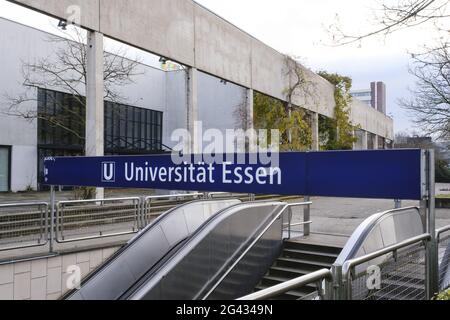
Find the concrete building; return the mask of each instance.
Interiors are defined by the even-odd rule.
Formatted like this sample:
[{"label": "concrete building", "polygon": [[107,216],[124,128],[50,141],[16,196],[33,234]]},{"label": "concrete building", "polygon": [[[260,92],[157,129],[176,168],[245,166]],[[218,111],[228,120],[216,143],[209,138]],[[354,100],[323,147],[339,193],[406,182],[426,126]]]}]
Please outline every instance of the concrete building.
[{"label": "concrete building", "polygon": [[[221,130],[244,127],[235,116],[237,108],[246,108],[250,116],[246,127],[252,126],[254,90],[286,102],[285,91],[294,80],[286,71],[286,56],[274,50],[191,0],[158,0],[130,2],[125,13],[116,1],[101,2],[97,1],[79,1],[82,11],[81,26],[89,29],[88,72],[88,92],[81,90],[87,101],[86,128],[86,155],[119,154],[145,154],[164,151],[173,146],[170,137],[175,129],[184,128],[193,132],[194,121],[202,121],[205,129],[214,128]],[[0,118],[0,191],[19,191],[38,188],[43,156],[80,154],[83,148],[81,141],[73,141],[37,120],[28,121],[20,117],[6,116],[4,112]],[[47,33],[6,20],[0,19],[0,88],[10,96],[20,95],[24,90],[21,68],[23,61],[32,61],[42,57],[52,57],[55,53],[55,45],[46,41]],[[126,102],[118,104],[102,100],[103,84],[101,75],[103,34],[146,51],[157,54],[165,60],[178,62],[186,67],[178,72],[171,67],[163,70],[142,64],[138,65],[139,73],[133,83],[117,89],[127,98]],[[355,149],[380,148],[381,141],[393,139],[393,120],[355,100],[351,107],[351,121],[361,128]],[[331,118],[334,114],[334,87],[324,79],[298,64],[315,86],[317,93],[313,102],[300,95],[294,97],[293,103],[306,109],[311,114],[313,133],[312,150],[319,150],[319,115]],[[57,102],[71,100],[60,88],[33,88],[35,100],[28,103],[29,110],[33,112],[41,111],[58,113]],[[12,1],[67,20],[66,2]],[[0,100],[0,109],[5,110],[7,103]],[[197,151],[198,144],[194,140],[191,151]]]},{"label": "concrete building", "polygon": [[371,82],[371,89],[359,90],[355,90],[351,91],[351,95],[355,98],[365,103],[380,112],[386,115],[387,109],[386,104],[387,106],[386,85],[382,82]]},{"label": "concrete building", "polygon": [[[26,120],[21,116],[7,116],[9,103],[4,96],[17,97],[29,90],[23,86],[22,63],[54,56],[58,44],[48,41],[49,34],[0,17],[0,181],[0,191],[24,191],[28,189],[37,189],[42,171],[42,159],[46,156],[80,155],[83,151],[83,141],[65,136],[63,131],[54,128],[44,121]],[[175,145],[170,139],[173,131],[187,126],[186,91],[186,72],[182,70],[178,71],[165,71],[141,64],[136,71],[139,75],[133,78],[134,83],[119,89],[126,102],[119,106],[110,102],[105,102],[105,154],[145,154],[167,150]],[[232,110],[244,102],[245,89],[231,83],[223,83],[218,78],[199,72],[198,78],[199,86],[206,89],[200,92],[198,99],[199,121],[203,121],[206,128],[215,128],[222,130],[235,128],[237,120]],[[32,88],[30,93],[32,100],[26,104],[32,112],[43,109],[56,113],[61,101],[71,97],[57,88]],[[133,129],[128,124],[134,123]],[[81,136],[84,129],[80,128]],[[81,87],[80,92],[85,92]]]}]

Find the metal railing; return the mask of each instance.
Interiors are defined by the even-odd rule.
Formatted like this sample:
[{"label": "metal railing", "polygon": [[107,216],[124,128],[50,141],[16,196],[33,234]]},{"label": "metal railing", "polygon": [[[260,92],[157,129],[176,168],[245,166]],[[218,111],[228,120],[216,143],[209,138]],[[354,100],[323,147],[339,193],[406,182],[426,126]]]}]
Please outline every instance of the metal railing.
[{"label": "metal railing", "polygon": [[[50,251],[53,251],[53,243],[65,243],[128,235],[136,233],[143,229],[160,215],[179,205],[198,199],[225,199],[238,197],[243,201],[255,201],[255,194],[238,194],[218,192],[212,193],[189,193],[142,197],[65,201],[55,202],[53,212],[50,204],[46,202],[0,205],[0,251],[4,251],[37,246],[43,246],[50,242]],[[311,221],[309,221],[309,203],[304,211],[305,217],[303,222],[296,222],[291,210],[287,219],[283,215],[284,229],[290,238],[292,233],[292,229],[299,226],[303,226],[307,236]],[[49,218],[53,215],[53,219]]]},{"label": "metal railing", "polygon": [[170,195],[152,196],[144,197],[142,205],[142,209],[139,221],[139,226],[142,230],[160,215],[165,212],[175,207],[188,202],[196,199],[209,198],[209,196],[202,193],[189,193],[187,194],[176,194]]},{"label": "metal railing", "polygon": [[[297,222],[302,219],[294,217],[299,216],[292,212],[292,207],[297,207],[295,203],[284,210],[289,209],[286,219],[284,214],[282,217],[283,219],[283,231],[287,233],[287,239],[292,239],[292,233],[295,232],[299,233],[301,231],[295,230],[294,232],[293,228],[299,227],[303,228],[302,236],[310,236],[310,225],[313,223],[310,219],[310,208],[313,203],[309,199],[302,203],[302,205],[304,208],[303,213],[303,217],[302,222]],[[287,222],[284,221],[287,219]]]},{"label": "metal railing", "polygon": [[45,246],[48,242],[49,221],[48,216],[49,208],[48,203],[42,202],[35,203],[9,204],[0,204],[0,251],[5,251],[23,248],[41,246]]},{"label": "metal railing", "polygon": [[211,192],[206,194],[209,199],[219,199],[226,198],[224,199],[233,198],[241,198],[247,201],[255,201],[256,197],[256,195],[254,194],[240,194],[225,192]]},{"label": "metal railing", "polygon": [[55,234],[55,240],[59,243],[73,242],[108,237],[132,234],[139,231],[139,219],[141,212],[141,199],[137,197],[132,198],[118,198],[95,200],[67,201],[61,201],[57,203],[55,221],[56,225]]},{"label": "metal railing", "polygon": [[344,289],[343,299],[350,300],[422,300],[426,299],[427,288],[426,273],[426,256],[427,244],[433,237],[429,234],[424,234],[377,251],[373,253],[357,258],[345,262],[342,269],[343,291]]},{"label": "metal railing", "polygon": [[287,209],[291,209],[293,207],[307,206],[313,204],[310,202],[303,202],[301,203],[294,203],[286,204],[267,225],[255,238],[231,265],[223,274],[202,299],[207,300],[208,298],[219,286],[241,261],[250,251],[266,233],[272,226],[276,221],[283,217]]},{"label": "metal railing", "polygon": [[328,269],[323,269],[318,271],[305,275],[277,285],[257,292],[238,299],[236,300],[267,300],[278,296],[291,291],[299,289],[312,284],[316,284],[317,290],[313,295],[309,295],[306,299],[302,297],[302,300],[325,300],[329,298],[329,286],[332,280],[332,272]]},{"label": "metal railing", "polygon": [[439,273],[439,287],[442,292],[450,288],[450,226],[448,226],[438,230],[437,229],[436,236],[438,247],[438,251]]}]

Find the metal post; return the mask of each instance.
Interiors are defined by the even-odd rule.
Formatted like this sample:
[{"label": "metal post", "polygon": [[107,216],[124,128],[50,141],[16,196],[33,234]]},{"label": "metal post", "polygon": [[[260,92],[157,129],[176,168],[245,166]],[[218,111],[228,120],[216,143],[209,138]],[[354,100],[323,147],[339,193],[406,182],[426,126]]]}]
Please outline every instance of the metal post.
[{"label": "metal post", "polygon": [[332,290],[333,288],[332,296],[332,300],[344,300],[347,298],[345,294],[345,289],[343,284],[342,271],[342,265],[336,264],[334,264],[331,269],[333,277]]},{"label": "metal post", "polygon": [[54,239],[54,235],[55,211],[55,186],[51,186],[50,189],[50,236],[49,243],[50,249],[49,247],[50,253],[53,253],[54,247],[53,249]]},{"label": "metal post", "polygon": [[438,269],[438,249],[436,236],[435,217],[435,159],[434,150],[428,150],[427,153],[426,169],[427,185],[427,208],[428,206],[427,215],[427,232],[431,235],[431,239],[428,243],[426,256],[427,256],[426,272],[427,286],[427,299],[431,300],[434,295],[438,293],[438,278],[439,274]]},{"label": "metal post", "polygon": [[398,199],[394,200],[395,204],[395,209],[400,209],[402,206],[402,200]]},{"label": "metal post", "polygon": [[[304,208],[304,222],[306,222],[310,221],[310,205],[306,205]],[[310,235],[310,224],[305,224],[304,227],[304,236],[306,237]],[[310,196],[305,196],[304,198],[304,202],[310,202]]]}]

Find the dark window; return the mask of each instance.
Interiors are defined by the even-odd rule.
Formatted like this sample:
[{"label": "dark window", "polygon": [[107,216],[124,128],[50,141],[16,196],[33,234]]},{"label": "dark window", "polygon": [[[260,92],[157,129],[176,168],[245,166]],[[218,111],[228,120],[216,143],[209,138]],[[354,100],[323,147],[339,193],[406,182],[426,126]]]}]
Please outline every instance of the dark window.
[{"label": "dark window", "polygon": [[163,113],[161,112],[119,104],[111,102],[105,102],[105,152],[108,154],[145,154],[159,152],[162,150],[162,125]]},{"label": "dark window", "polygon": [[[84,154],[85,126],[85,98],[78,96],[45,89],[38,89],[38,123],[39,181],[42,181],[43,169],[42,158],[50,156],[75,156]],[[104,119],[105,123],[105,155],[132,155],[162,153],[162,129],[163,116],[162,112],[105,101]]]}]

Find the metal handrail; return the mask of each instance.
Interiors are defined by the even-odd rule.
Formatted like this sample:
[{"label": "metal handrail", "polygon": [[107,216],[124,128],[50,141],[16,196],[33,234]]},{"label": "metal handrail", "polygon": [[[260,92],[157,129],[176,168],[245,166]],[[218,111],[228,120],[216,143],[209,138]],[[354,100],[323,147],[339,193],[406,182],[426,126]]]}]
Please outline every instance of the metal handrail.
[{"label": "metal handrail", "polygon": [[331,270],[327,269],[324,269],[317,271],[288,281],[260,291],[243,297],[236,300],[266,300],[296,289],[321,280],[325,280],[332,281],[332,274]]},{"label": "metal handrail", "polygon": [[64,218],[61,215],[61,211],[64,205],[85,204],[95,203],[99,203],[103,206],[105,202],[124,201],[138,201],[134,204],[137,208],[137,213],[136,222],[138,222],[141,209],[141,197],[125,197],[123,198],[94,199],[86,200],[80,200],[60,201],[56,204],[56,208],[55,217],[51,220],[55,219],[56,224],[55,227],[55,241],[60,244],[74,242],[78,242],[98,239],[101,238],[109,238],[121,236],[131,235],[136,233],[139,231],[132,231],[118,232],[105,235],[96,236],[92,236],[72,238],[69,240],[60,239],[59,237],[61,232],[60,229],[60,218]]},{"label": "metal handrail", "polygon": [[30,202],[28,203],[18,203],[4,204],[0,204],[0,208],[12,208],[17,207],[34,206],[48,206],[50,205],[46,202]]},{"label": "metal handrail", "polygon": [[224,196],[229,195],[229,197],[240,197],[247,196],[250,202],[255,200],[255,194],[250,194],[252,193],[246,194],[239,194],[241,193],[236,194],[231,192],[209,192],[211,193],[207,193],[207,197],[213,200],[214,196],[219,196],[223,195]]},{"label": "metal handrail", "polygon": [[58,201],[58,205],[61,204],[71,204],[90,203],[101,203],[113,201],[117,201],[134,200],[140,200],[140,198],[138,197],[125,197],[121,198],[117,198],[99,199],[79,200]]},{"label": "metal handrail", "polygon": [[247,254],[256,244],[272,226],[284,213],[288,209],[292,207],[311,205],[313,202],[303,202],[301,203],[294,203],[286,204],[264,229],[252,242],[242,254],[238,258],[228,269],[208,292],[203,298],[202,300],[206,300],[223,281],[230,273],[236,266]]},{"label": "metal handrail", "polygon": [[200,196],[204,196],[204,194],[200,193],[192,193],[190,194],[181,194],[165,195],[157,196],[159,195],[152,196],[148,196],[144,198],[145,200],[160,199],[167,199],[174,198],[189,197]]},{"label": "metal handrail", "polygon": [[439,241],[442,234],[447,232],[450,231],[450,225],[447,226],[440,229],[436,230],[436,237],[437,241]]}]

